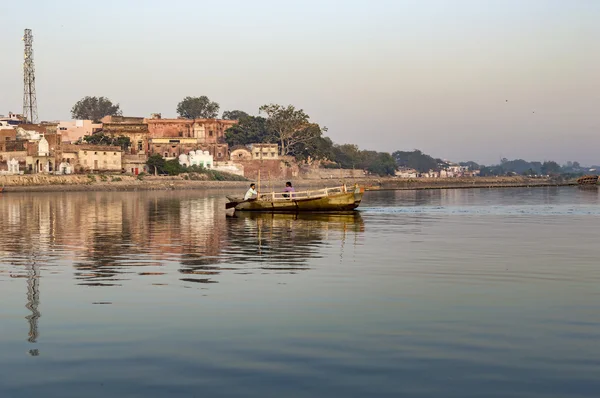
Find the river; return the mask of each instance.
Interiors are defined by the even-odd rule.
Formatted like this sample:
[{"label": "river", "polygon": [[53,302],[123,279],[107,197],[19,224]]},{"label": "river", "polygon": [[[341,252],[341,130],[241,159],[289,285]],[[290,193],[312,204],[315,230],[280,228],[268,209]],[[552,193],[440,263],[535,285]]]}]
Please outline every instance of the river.
[{"label": "river", "polygon": [[565,188],[535,188],[367,192],[359,213],[354,216],[247,215],[227,219],[224,212],[224,191],[5,193],[0,196],[0,397],[247,397],[597,397],[600,388],[600,298],[599,191]]}]

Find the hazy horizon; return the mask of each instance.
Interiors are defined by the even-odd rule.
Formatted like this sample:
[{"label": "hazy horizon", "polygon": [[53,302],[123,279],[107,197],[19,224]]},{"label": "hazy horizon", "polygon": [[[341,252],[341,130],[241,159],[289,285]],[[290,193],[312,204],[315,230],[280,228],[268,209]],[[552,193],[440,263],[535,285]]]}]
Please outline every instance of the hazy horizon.
[{"label": "hazy horizon", "polygon": [[600,103],[600,54],[596,48],[600,34],[600,1],[584,0],[573,2],[549,0],[513,1],[438,0],[416,1],[305,1],[291,4],[273,1],[240,1],[204,2],[187,0],[159,1],[107,1],[89,4],[73,0],[12,2],[0,27],[0,114],[22,111],[23,29],[33,30],[39,120],[70,119],[70,107],[84,96],[105,96],[120,104],[124,115],[147,116],[158,111],[165,117],[176,117],[176,104],[186,96],[206,95],[221,105],[221,111],[239,109],[257,115],[259,106],[267,103],[292,104],[307,111],[313,121],[329,128],[327,134],[336,143],[354,143],[365,149],[387,151],[419,149],[433,156],[456,161],[472,160],[486,164],[499,163],[500,158],[535,160],[578,161],[585,165],[600,164],[600,119],[596,109]]}]

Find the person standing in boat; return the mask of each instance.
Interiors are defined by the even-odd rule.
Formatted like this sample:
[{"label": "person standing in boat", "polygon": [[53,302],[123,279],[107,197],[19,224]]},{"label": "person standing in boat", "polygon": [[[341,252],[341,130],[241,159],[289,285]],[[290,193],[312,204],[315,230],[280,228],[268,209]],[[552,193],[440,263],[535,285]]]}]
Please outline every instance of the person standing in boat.
[{"label": "person standing in boat", "polygon": [[285,192],[283,196],[287,198],[288,197],[293,197],[293,194],[291,193],[295,192],[295,190],[290,181],[286,182],[286,186],[284,190],[284,192]]},{"label": "person standing in boat", "polygon": [[243,200],[256,199],[258,194],[256,190],[256,186],[253,182],[243,198],[245,199]]}]

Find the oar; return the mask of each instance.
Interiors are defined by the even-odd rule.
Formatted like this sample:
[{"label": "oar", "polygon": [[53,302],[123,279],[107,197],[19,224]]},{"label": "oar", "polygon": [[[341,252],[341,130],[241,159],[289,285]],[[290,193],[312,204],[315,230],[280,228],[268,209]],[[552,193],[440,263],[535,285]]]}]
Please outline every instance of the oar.
[{"label": "oar", "polygon": [[239,202],[230,202],[226,203],[226,210],[234,207],[241,203],[245,202],[246,201],[243,201]]},{"label": "oar", "polygon": [[257,198],[249,198],[251,199],[247,199],[240,201],[234,201],[226,203],[226,209],[229,209],[238,205],[239,204],[247,202],[249,202],[257,200]]}]

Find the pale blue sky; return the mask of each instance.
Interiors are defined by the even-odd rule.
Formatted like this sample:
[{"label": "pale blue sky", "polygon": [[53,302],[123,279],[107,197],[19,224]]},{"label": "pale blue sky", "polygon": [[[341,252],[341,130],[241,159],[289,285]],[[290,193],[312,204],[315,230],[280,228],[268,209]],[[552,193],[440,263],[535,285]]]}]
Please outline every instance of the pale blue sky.
[{"label": "pale blue sky", "polygon": [[25,2],[0,0],[0,114],[22,110],[22,29],[33,28],[39,113],[41,119],[69,119],[71,106],[84,95],[106,96],[120,103],[125,115],[145,116],[155,112],[174,118],[176,105],[184,96],[206,95],[221,104],[221,110],[241,109],[255,114],[264,103],[292,104],[305,110],[315,121],[330,128],[328,134],[336,143],[356,143],[363,148],[388,151],[420,149],[437,157],[493,163],[503,157],[536,160],[578,160],[586,164],[600,163],[600,1],[592,0],[468,0],[274,1],[122,0],[118,1],[32,0]]}]

